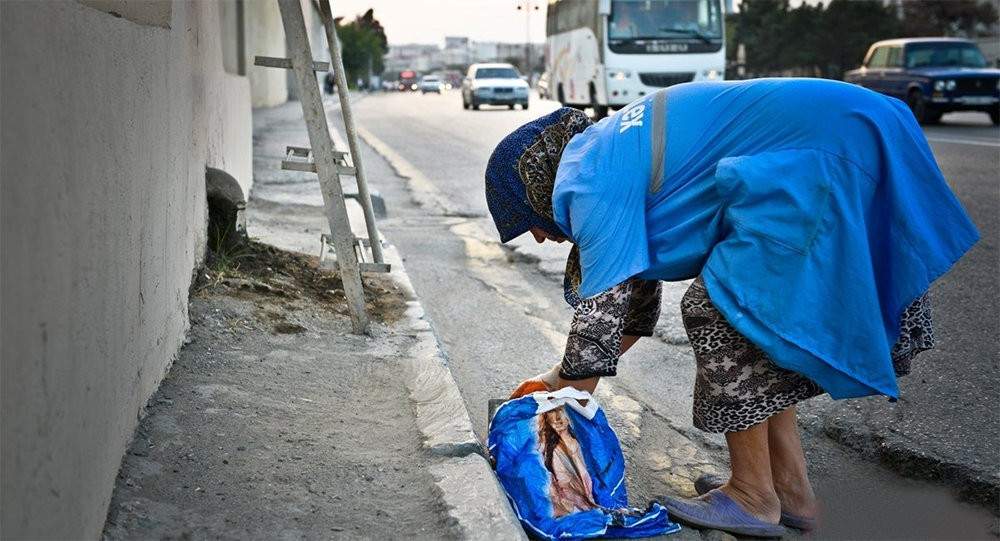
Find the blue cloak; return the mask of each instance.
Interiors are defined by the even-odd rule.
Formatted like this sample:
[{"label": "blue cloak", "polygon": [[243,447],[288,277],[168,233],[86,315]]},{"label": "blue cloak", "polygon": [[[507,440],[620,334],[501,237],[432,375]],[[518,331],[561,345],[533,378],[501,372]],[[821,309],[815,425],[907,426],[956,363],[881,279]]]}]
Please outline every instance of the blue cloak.
[{"label": "blue cloak", "polygon": [[770,355],[776,364],[809,377],[835,398],[899,394],[890,356],[903,311],[978,240],[979,234],[948,187],[914,117],[902,102],[849,84],[819,79],[763,79],[737,82],[693,83],[669,87],[658,105],[654,94],[641,99],[574,137],[566,147],[557,170],[553,206],[555,221],[579,247],[582,271],[581,296],[590,297],[636,274],[645,279],[684,280],[702,274],[712,300],[735,328]]}]

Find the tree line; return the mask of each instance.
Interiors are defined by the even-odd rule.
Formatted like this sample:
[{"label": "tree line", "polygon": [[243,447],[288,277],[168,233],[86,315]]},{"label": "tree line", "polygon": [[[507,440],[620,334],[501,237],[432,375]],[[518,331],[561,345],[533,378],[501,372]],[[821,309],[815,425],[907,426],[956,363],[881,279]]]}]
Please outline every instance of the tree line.
[{"label": "tree line", "polygon": [[810,76],[841,79],[843,72],[858,67],[871,42],[899,37],[942,36],[973,37],[995,30],[998,16],[994,1],[966,0],[897,0],[887,4],[881,0],[832,0],[827,4],[812,5],[804,3],[793,9],[787,0],[741,0],[738,12],[727,15],[727,78],[774,76]]}]

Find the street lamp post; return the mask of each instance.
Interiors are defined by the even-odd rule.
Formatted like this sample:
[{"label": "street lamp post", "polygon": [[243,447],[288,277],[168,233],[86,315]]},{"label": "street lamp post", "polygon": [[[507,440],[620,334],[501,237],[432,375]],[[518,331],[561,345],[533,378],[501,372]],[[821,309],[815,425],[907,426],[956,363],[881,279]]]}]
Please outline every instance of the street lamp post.
[{"label": "street lamp post", "polygon": [[531,0],[520,0],[517,6],[517,10],[522,10],[525,12],[526,30],[525,53],[525,70],[529,80],[529,84],[531,84],[532,66],[530,22],[530,14],[532,10],[537,11],[540,9],[537,3]]}]

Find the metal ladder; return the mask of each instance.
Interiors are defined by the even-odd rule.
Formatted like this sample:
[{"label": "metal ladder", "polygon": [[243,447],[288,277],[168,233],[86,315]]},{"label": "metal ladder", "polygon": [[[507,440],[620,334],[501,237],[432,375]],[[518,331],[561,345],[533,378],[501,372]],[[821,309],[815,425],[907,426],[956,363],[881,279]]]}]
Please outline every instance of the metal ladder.
[{"label": "metal ladder", "polygon": [[[327,71],[329,64],[314,61],[299,0],[278,0],[279,7],[291,58],[255,57],[255,65],[287,69],[294,72],[304,116],[308,130],[311,148],[288,146],[286,157],[282,162],[283,169],[317,173],[331,234],[321,234],[320,260],[324,258],[331,245],[335,252],[355,334],[368,334],[369,322],[365,307],[361,272],[389,272],[391,266],[384,262],[373,210],[371,195],[368,189],[355,129],[347,83],[329,2],[325,0],[318,1],[330,51],[336,84],[351,153],[336,150],[332,140],[315,71]],[[368,238],[359,238],[352,233],[344,197],[356,198],[363,209]],[[341,175],[354,176],[358,187],[357,194],[344,194],[340,179]],[[371,261],[365,261],[366,250],[371,250]],[[346,160],[353,155],[353,165]]]}]

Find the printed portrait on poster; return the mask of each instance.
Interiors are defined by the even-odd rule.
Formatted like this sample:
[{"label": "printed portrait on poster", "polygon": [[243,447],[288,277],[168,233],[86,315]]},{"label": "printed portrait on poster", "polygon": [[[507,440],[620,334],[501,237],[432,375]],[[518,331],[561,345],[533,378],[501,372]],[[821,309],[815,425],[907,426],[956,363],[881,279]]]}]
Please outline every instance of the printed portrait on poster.
[{"label": "printed portrait on poster", "polygon": [[552,515],[555,519],[575,512],[601,508],[594,500],[592,492],[593,486],[591,477],[587,469],[579,442],[575,436],[570,419],[562,406],[540,415],[538,419],[538,450],[544,465],[550,476],[549,494],[552,505]]}]

